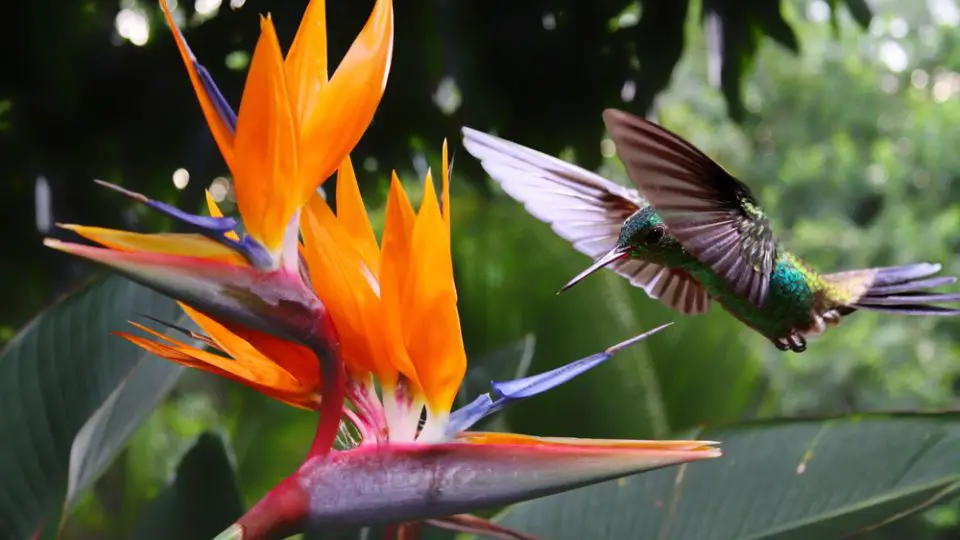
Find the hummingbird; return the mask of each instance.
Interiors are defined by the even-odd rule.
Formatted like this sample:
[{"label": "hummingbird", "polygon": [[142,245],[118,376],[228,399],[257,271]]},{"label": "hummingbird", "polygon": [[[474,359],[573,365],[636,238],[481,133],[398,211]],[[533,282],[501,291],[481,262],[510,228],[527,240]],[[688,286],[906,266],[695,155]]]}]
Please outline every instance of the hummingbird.
[{"label": "hummingbird", "polygon": [[538,151],[467,127],[463,128],[464,147],[505,191],[580,252],[596,260],[560,290],[565,291],[602,267],[612,270],[656,300],[685,315],[705,314],[713,300],[735,318],[767,338],[781,351],[804,352],[808,337],[818,336],[858,309],[912,315],[956,316],[960,311],[935,304],[960,302],[960,294],[939,293],[928,290],[958,281],[956,277],[939,275],[940,264],[925,263],[821,273],[782,246],[776,239],[769,219],[747,186],[684,138],[653,122],[619,110],[607,109],[602,113],[606,129],[634,187],[625,187],[594,173]]}]

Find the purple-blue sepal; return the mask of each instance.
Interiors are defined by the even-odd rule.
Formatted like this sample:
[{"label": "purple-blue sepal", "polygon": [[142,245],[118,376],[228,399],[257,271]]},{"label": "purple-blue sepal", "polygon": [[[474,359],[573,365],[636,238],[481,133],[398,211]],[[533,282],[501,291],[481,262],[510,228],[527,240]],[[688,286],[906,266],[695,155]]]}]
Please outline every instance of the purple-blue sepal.
[{"label": "purple-blue sepal", "polygon": [[603,351],[575,361],[550,371],[531,376],[509,381],[491,381],[493,391],[479,396],[470,403],[451,413],[446,433],[449,438],[468,429],[487,416],[500,410],[513,402],[535,396],[567,382],[609,360],[616,353],[656,333],[672,324],[668,323],[604,350]]}]

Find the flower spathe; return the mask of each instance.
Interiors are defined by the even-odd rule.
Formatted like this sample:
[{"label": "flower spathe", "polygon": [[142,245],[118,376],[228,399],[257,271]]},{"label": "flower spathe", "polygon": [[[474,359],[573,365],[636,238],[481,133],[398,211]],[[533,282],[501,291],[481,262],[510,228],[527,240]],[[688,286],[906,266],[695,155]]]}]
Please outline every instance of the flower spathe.
[{"label": "flower spathe", "polygon": [[[261,31],[248,71],[238,115],[224,98],[207,70],[198,62],[175,23],[165,0],[160,2],[207,123],[234,180],[233,184],[244,230],[238,235],[238,220],[224,216],[213,205],[209,216],[197,216],[110,183],[101,183],[190,226],[194,233],[147,234],[77,225],[62,226],[104,247],[95,247],[46,238],[47,246],[104,264],[192,308],[191,314],[223,356],[168,342],[148,345],[140,338],[132,339],[163,356],[233,378],[295,405],[314,408],[320,400],[338,419],[342,402],[343,382],[336,335],[326,309],[301,276],[298,235],[300,211],[321,184],[334,172],[366,130],[383,94],[391,62],[393,39],[392,0],[377,0],[369,19],[332,76],[328,78],[324,0],[311,0],[289,52],[284,58],[270,16],[260,18]],[[317,444],[328,447],[336,431],[328,431]]]}]

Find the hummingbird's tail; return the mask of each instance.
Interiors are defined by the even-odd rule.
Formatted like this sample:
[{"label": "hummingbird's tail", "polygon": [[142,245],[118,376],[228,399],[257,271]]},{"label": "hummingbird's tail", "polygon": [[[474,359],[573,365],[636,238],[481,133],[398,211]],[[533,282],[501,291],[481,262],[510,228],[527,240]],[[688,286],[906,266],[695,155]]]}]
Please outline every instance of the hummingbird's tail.
[{"label": "hummingbird's tail", "polygon": [[936,304],[960,302],[960,293],[937,293],[929,290],[944,285],[955,283],[958,278],[951,276],[934,276],[942,269],[940,264],[918,263],[908,265],[855,270],[824,275],[824,280],[833,287],[840,304],[836,309],[841,316],[859,309],[911,315],[935,315],[944,316],[960,314],[960,309],[944,307]]}]

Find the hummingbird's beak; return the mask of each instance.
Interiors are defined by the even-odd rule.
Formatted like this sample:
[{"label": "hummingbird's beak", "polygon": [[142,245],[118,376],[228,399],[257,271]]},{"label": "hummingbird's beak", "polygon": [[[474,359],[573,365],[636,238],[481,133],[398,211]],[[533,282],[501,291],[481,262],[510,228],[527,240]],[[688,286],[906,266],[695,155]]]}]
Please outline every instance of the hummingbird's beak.
[{"label": "hummingbird's beak", "polygon": [[614,262],[625,258],[629,256],[630,246],[620,246],[618,245],[600,257],[591,265],[571,280],[559,290],[557,294],[564,292],[591,274],[604,267]]}]

